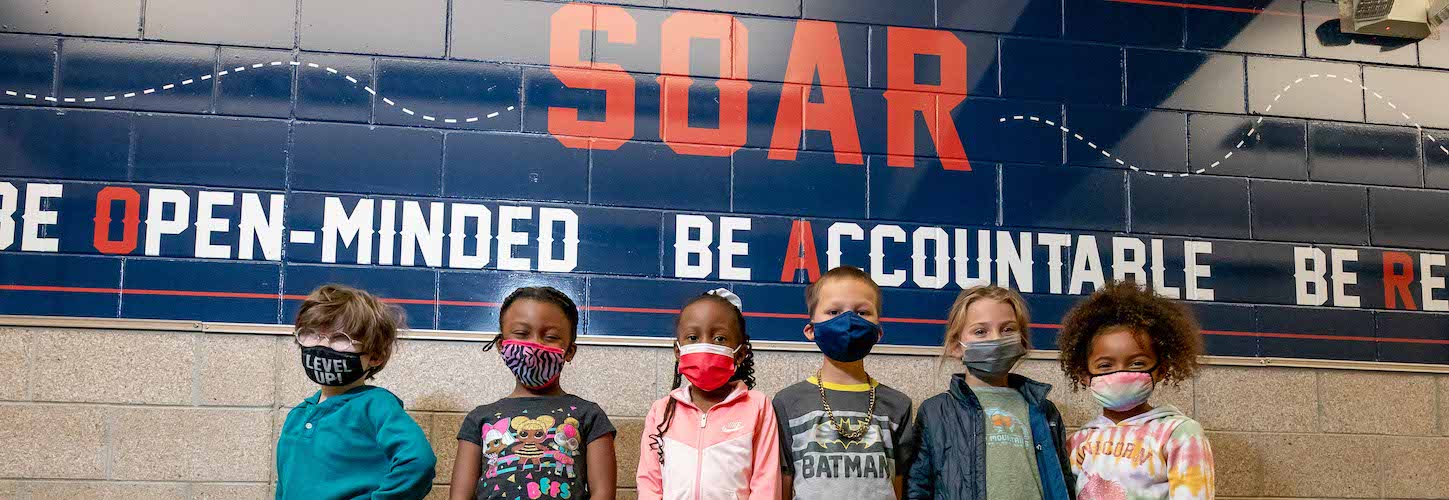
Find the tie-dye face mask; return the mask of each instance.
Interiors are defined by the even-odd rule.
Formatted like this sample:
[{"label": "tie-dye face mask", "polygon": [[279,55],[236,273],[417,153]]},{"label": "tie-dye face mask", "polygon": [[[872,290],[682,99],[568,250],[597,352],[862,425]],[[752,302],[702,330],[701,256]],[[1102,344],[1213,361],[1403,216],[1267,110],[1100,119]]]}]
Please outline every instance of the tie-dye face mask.
[{"label": "tie-dye face mask", "polygon": [[1091,377],[1089,387],[1098,403],[1105,408],[1114,411],[1125,411],[1136,407],[1147,401],[1155,388],[1155,383],[1150,371],[1119,371],[1110,374],[1098,375]]}]

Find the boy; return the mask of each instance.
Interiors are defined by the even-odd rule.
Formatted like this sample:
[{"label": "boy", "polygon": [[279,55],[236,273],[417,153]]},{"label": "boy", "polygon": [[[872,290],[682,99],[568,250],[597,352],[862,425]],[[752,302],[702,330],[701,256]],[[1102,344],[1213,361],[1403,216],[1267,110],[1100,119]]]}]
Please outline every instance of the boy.
[{"label": "boy", "polygon": [[884,334],[880,327],[881,291],[868,275],[858,268],[843,266],[830,270],[806,289],[806,306],[811,318],[803,330],[806,338],[817,344],[825,358],[814,376],[783,390],[774,397],[773,405],[780,424],[784,498],[804,499],[859,500],[892,499],[901,497],[902,480],[917,439],[911,427],[912,401],[906,395],[877,382],[865,371],[863,359]]},{"label": "boy", "polygon": [[300,347],[303,370],[321,389],[288,413],[276,448],[277,472],[276,498],[315,499],[365,498],[380,499],[420,499],[430,493],[436,458],[422,430],[404,410],[401,400],[384,388],[365,385],[367,380],[383,369],[392,353],[401,321],[400,312],[364,291],[338,285],[323,285],[310,294],[299,309],[295,324],[295,340]]}]

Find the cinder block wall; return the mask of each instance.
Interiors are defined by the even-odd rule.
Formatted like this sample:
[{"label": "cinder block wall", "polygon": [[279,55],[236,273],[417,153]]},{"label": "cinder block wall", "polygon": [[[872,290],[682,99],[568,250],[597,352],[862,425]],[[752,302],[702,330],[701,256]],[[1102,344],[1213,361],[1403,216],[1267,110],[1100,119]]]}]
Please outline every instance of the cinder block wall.
[{"label": "cinder block wall", "polygon": [[[299,353],[289,338],[278,336],[11,328],[0,332],[0,498],[253,499],[271,497],[275,435],[290,406],[316,390],[299,370]],[[1175,404],[1209,428],[1217,459],[1220,498],[1449,498],[1449,376],[1257,367],[1209,367],[1194,382],[1159,391],[1157,402]],[[446,498],[458,428],[466,411],[508,393],[513,378],[494,353],[482,353],[477,342],[406,340],[376,383],[398,393],[430,438],[440,460],[434,498]],[[670,350],[584,345],[563,376],[566,389],[601,404],[619,429],[618,450],[621,497],[632,498],[642,420],[650,403],[667,391],[673,366]],[[869,359],[872,374],[920,401],[944,389],[947,375],[934,358],[878,355]],[[770,394],[814,372],[819,354],[759,352],[757,362],[759,389]],[[1029,361],[1020,371],[1058,386],[1051,397],[1062,406],[1069,425],[1076,426],[1091,418],[1095,409],[1087,393],[1070,393],[1052,361]]]}]

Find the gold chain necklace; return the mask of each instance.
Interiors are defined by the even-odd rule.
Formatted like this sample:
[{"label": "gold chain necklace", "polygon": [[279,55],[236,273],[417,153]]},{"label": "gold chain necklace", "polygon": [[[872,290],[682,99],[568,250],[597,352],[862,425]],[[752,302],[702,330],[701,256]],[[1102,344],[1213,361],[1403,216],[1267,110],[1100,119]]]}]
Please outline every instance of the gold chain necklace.
[{"label": "gold chain necklace", "polygon": [[827,419],[841,437],[848,440],[858,440],[865,436],[869,430],[876,402],[876,388],[867,377],[867,383],[869,387],[869,401],[866,419],[858,426],[851,428],[848,421],[844,419],[836,419],[828,402],[821,371],[817,369],[816,380],[820,394],[822,405],[827,415]]}]

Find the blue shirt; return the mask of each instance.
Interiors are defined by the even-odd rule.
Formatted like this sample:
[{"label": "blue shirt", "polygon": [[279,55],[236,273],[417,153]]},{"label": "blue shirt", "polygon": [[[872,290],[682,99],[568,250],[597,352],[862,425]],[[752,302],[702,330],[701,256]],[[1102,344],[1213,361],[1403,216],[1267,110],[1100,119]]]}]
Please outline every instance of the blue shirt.
[{"label": "blue shirt", "polygon": [[319,403],[320,391],[290,411],[281,430],[277,447],[277,499],[421,499],[430,492],[435,474],[436,458],[421,428],[404,410],[400,399],[386,389],[363,385]]}]

